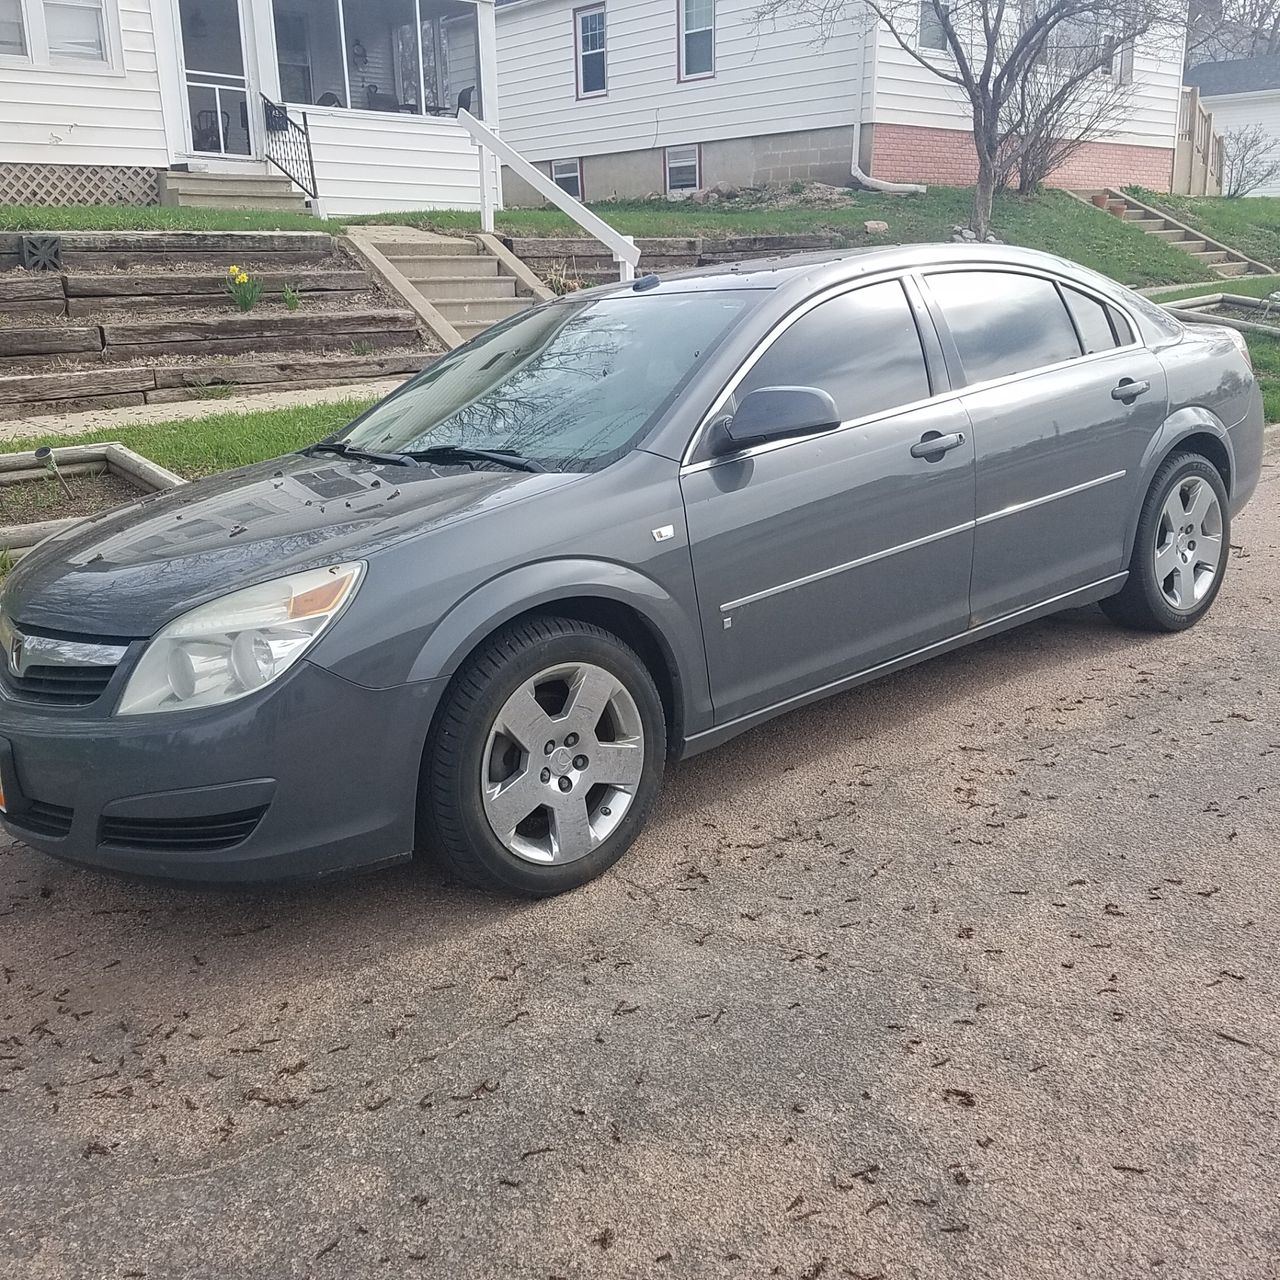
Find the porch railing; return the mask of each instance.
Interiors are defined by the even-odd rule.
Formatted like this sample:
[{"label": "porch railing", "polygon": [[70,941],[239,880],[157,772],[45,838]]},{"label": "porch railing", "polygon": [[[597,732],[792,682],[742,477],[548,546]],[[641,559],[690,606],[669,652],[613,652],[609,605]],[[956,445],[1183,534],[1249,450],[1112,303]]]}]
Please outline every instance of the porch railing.
[{"label": "porch railing", "polygon": [[1184,86],[1181,93],[1172,186],[1174,193],[1194,195],[1217,195],[1221,189],[1223,150],[1223,140],[1214,127],[1214,115],[1202,106],[1198,89],[1193,86]]},{"label": "porch railing", "polygon": [[465,110],[460,110],[457,119],[479,148],[482,231],[493,232],[497,176],[490,172],[491,158],[507,166],[541,195],[572,218],[585,230],[606,246],[619,266],[620,280],[633,280],[641,252],[632,238],[623,235],[562,189],[491,130]]},{"label": "porch railing", "polygon": [[313,200],[319,199],[307,117],[302,111],[300,124],[291,117],[286,107],[273,101],[264,95],[260,95],[264,121],[264,157],[289,178]]}]

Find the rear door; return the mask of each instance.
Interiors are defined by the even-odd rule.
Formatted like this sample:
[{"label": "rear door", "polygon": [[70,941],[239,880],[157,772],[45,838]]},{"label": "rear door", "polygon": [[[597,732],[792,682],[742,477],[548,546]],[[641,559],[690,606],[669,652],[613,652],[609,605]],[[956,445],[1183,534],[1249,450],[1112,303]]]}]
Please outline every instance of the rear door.
[{"label": "rear door", "polygon": [[1166,377],[1158,359],[1137,341],[1134,329],[1118,308],[1078,287],[1047,274],[1009,269],[948,269],[927,274],[924,281],[956,381],[968,384],[961,400],[970,419],[976,447],[977,511],[971,601],[974,626],[1122,572],[1125,567],[1125,537],[1139,494],[1140,464],[1146,446],[1167,413]]},{"label": "rear door", "polygon": [[[779,703],[966,629],[974,511],[973,449],[966,417],[958,402],[932,402],[942,370],[941,351],[927,315],[914,313],[902,282],[892,279],[851,288],[796,315],[748,369],[732,392],[738,399],[759,387],[786,385],[817,386],[833,395],[843,426],[823,434],[774,442],[686,465],[681,478],[715,710],[719,724]],[[948,448],[912,455],[925,435],[945,437]]]}]

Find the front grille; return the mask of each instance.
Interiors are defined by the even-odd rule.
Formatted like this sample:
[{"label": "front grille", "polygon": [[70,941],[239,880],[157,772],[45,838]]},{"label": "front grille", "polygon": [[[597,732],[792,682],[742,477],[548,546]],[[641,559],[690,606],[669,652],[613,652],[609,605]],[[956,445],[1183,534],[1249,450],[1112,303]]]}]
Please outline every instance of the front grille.
[{"label": "front grille", "polygon": [[7,663],[0,672],[5,687],[15,697],[36,703],[75,706],[88,705],[101,697],[117,668],[111,666],[68,666],[38,665],[28,666],[21,675],[15,675]]},{"label": "front grille", "polygon": [[150,851],[181,852],[214,851],[232,847],[242,842],[252,834],[266,810],[266,805],[231,813],[190,818],[164,818],[104,817],[100,825],[99,843],[104,846]]},{"label": "front grille", "polygon": [[68,834],[72,824],[73,812],[72,808],[39,801],[31,801],[25,808],[7,815],[11,824],[30,831],[35,834],[53,838],[62,838]]}]

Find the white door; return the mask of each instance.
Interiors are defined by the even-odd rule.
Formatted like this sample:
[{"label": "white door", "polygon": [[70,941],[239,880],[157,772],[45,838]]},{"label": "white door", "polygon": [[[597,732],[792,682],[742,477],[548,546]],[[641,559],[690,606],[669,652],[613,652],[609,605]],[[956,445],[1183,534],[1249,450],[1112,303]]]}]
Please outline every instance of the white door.
[{"label": "white door", "polygon": [[246,46],[242,0],[179,0],[180,40],[189,147],[192,155],[249,159],[258,156],[257,96],[247,74]]}]

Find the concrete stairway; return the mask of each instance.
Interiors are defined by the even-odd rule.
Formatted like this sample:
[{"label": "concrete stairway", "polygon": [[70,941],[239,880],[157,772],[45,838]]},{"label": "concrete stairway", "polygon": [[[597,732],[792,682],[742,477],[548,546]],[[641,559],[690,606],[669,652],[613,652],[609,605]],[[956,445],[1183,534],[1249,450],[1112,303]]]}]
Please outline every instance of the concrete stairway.
[{"label": "concrete stairway", "polygon": [[284,175],[263,172],[221,173],[198,171],[169,170],[160,174],[161,205],[176,206],[285,211],[305,214],[307,210],[305,197]]},{"label": "concrete stairway", "polygon": [[473,240],[433,237],[410,240],[394,240],[378,246],[386,258],[435,309],[454,327],[465,341],[498,321],[532,307],[537,299],[518,295],[518,281],[514,276],[500,273],[499,259],[488,254]]},{"label": "concrete stairway", "polygon": [[1123,192],[1107,188],[1071,193],[1082,200],[1093,204],[1093,196],[1105,196],[1107,213],[1129,223],[1145,233],[1156,237],[1187,253],[1223,279],[1249,274],[1270,272],[1271,268],[1214,240]]}]

